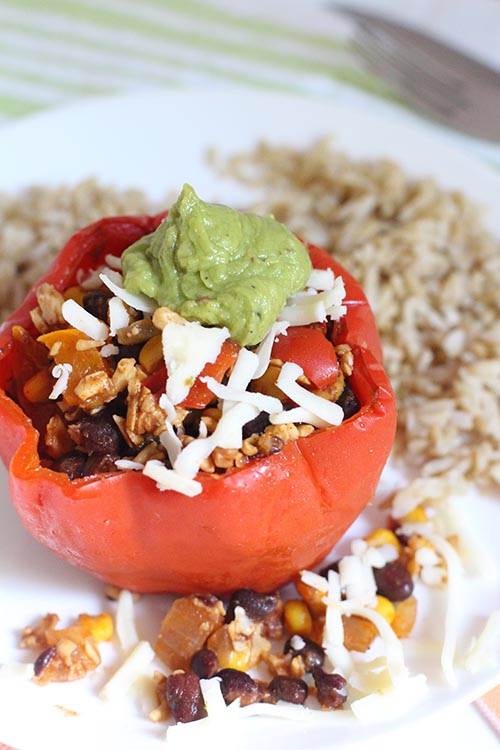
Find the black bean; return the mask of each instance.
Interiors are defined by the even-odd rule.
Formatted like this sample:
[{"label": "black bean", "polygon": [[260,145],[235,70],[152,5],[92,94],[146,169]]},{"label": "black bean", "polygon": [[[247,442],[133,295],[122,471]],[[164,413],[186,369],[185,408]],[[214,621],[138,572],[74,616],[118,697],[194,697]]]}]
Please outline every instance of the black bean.
[{"label": "black bean", "polygon": [[121,455],[122,437],[116,424],[108,412],[104,412],[93,416],[85,417],[77,423],[72,424],[69,428],[69,434],[81,450],[90,455],[95,453],[98,454]]},{"label": "black bean", "polygon": [[50,663],[56,655],[57,651],[56,645],[48,648],[41,653],[36,660],[34,664],[34,674],[37,678],[46,668]]},{"label": "black bean", "polygon": [[272,679],[268,688],[270,697],[273,702],[284,701],[295,704],[304,704],[308,695],[308,689],[307,685],[303,680],[289,676],[280,675]]},{"label": "black bean", "polygon": [[202,679],[209,679],[214,676],[219,670],[219,665],[217,655],[213,650],[206,648],[202,648],[193,654],[190,665],[190,669]]},{"label": "black bean", "polygon": [[283,614],[283,605],[281,599],[277,607],[277,608],[268,615],[263,622],[263,627],[262,632],[263,636],[271,640],[282,639],[284,631]]},{"label": "black bean", "polygon": [[90,313],[104,322],[108,322],[108,303],[112,296],[112,293],[102,290],[92,290],[84,294],[83,301],[83,307]]},{"label": "black bean", "polygon": [[226,668],[219,671],[216,675],[221,678],[220,688],[226,704],[230,704],[237,699],[240,699],[240,705],[243,706],[258,702],[262,699],[262,688],[248,673],[232,668]]},{"label": "black bean", "polygon": [[319,667],[315,667],[312,672],[317,691],[318,700],[322,707],[333,709],[339,708],[346,701],[346,695],[339,692],[345,688],[346,684],[346,680],[339,674],[329,674]]},{"label": "black bean", "polygon": [[139,359],[139,354],[142,348],[142,344],[138,344],[134,345],[130,344],[130,345],[118,345],[119,354],[117,355],[118,359],[125,358],[131,358],[137,360]]},{"label": "black bean", "polygon": [[91,476],[96,474],[113,472],[117,470],[116,468],[115,461],[120,458],[118,455],[100,454],[96,453],[88,457],[85,463],[84,470],[84,476]]},{"label": "black bean", "polygon": [[328,318],[326,325],[325,336],[327,339],[333,343],[337,321],[334,321],[330,318]]},{"label": "black bean", "polygon": [[397,538],[402,546],[405,547],[408,545],[410,539],[410,535],[406,534],[404,534],[396,528],[394,532]]},{"label": "black bean", "polygon": [[[306,672],[310,672],[315,667],[322,666],[325,659],[325,654],[323,648],[318,644],[313,641],[302,636],[291,636],[284,645],[284,653],[290,653],[294,657],[301,656]],[[300,638],[301,647],[294,646]]]},{"label": "black bean", "polygon": [[360,401],[348,385],[345,386],[340,396],[337,400],[337,403],[342,407],[344,414],[344,420],[348,419],[360,411]]},{"label": "black bean", "polygon": [[248,618],[254,621],[263,621],[280,606],[280,600],[276,595],[257,592],[251,589],[239,589],[232,594],[228,606],[225,620],[227,624],[235,618],[235,608],[238,606],[243,608]]},{"label": "black bean", "polygon": [[414,586],[412,576],[401,562],[396,560],[386,564],[383,568],[373,568],[377,589],[377,593],[392,601],[401,601],[406,599],[412,595]]},{"label": "black bean", "polygon": [[187,414],[182,424],[185,434],[196,438],[199,436],[200,424],[201,420],[202,410],[190,410]]},{"label": "black bean", "polygon": [[68,475],[71,480],[83,477],[84,475],[86,459],[87,457],[83,454],[75,451],[75,452],[66,455],[56,460],[53,465],[54,470],[65,473]]},{"label": "black bean", "polygon": [[167,677],[166,694],[166,698],[176,722],[186,723],[200,719],[206,716],[203,697],[201,692],[200,681],[198,676],[192,672],[175,673]]},{"label": "black bean", "polygon": [[247,439],[249,437],[253,434],[259,434],[263,433],[265,429],[270,423],[269,418],[269,414],[266,412],[260,412],[254,419],[246,423],[243,427],[242,433],[243,439]]}]

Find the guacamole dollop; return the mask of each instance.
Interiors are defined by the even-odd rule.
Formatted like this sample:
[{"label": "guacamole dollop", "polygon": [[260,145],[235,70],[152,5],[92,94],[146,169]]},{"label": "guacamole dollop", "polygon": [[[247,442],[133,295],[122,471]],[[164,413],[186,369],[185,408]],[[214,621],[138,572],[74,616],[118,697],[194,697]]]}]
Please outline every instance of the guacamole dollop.
[{"label": "guacamole dollop", "polygon": [[222,205],[206,203],[199,198],[192,187],[186,184],[165,220],[155,232],[140,239],[125,251],[121,259],[125,288],[132,293],[143,293],[180,314],[188,320],[210,326],[227,327],[233,339],[243,346],[258,344],[286,304],[287,298],[304,287],[311,272],[311,263],[304,245],[283,225],[270,216],[264,217],[248,213],[243,213]]}]

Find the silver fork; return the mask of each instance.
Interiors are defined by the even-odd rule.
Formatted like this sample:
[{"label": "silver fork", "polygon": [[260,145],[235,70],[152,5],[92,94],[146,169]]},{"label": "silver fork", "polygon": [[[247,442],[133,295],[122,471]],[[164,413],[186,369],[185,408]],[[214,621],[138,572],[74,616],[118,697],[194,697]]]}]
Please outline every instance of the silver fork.
[{"label": "silver fork", "polygon": [[390,21],[346,8],[340,9],[356,21],[352,46],[369,68],[380,77],[401,97],[409,102],[415,109],[465,133],[500,142],[500,73],[440,42],[417,31]]}]

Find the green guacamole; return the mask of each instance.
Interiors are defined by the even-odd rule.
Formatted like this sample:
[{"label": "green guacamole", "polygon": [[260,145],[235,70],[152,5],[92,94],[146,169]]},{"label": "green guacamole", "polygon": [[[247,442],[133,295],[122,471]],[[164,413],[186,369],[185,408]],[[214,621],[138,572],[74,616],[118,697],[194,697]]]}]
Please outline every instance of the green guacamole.
[{"label": "green guacamole", "polygon": [[132,293],[143,293],[180,314],[188,320],[211,326],[227,327],[233,339],[242,345],[253,345],[260,342],[285,305],[287,298],[305,286],[311,270],[309,255],[301,242],[282,224],[272,218],[243,213],[222,205],[207,203],[199,199],[192,187],[186,184],[166,219],[155,232],[142,238],[125,251],[122,260],[125,288]]}]

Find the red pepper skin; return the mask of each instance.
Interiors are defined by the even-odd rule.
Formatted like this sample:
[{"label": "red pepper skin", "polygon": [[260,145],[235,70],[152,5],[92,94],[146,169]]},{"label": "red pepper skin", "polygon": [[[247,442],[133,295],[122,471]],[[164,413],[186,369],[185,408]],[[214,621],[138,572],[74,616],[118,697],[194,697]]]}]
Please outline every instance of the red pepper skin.
[{"label": "red pepper skin", "polygon": [[[287,445],[278,453],[251,461],[240,469],[232,469],[222,476],[197,475],[204,491],[192,499],[171,491],[159,491],[151,480],[136,472],[115,473],[75,480],[41,466],[37,450],[38,434],[19,406],[0,389],[0,417],[2,425],[1,457],[9,468],[10,494],[21,520],[34,537],[66,561],[107,582],[136,591],[192,593],[199,592],[227,593],[244,586],[268,592],[291,580],[299,569],[312,567],[322,559],[371,500],[394,439],[396,420],[395,400],[381,361],[381,351],[373,316],[359,285],[321,249],[308,245],[315,268],[331,267],[343,276],[347,291],[347,316],[340,337],[352,344],[355,363],[351,386],[362,403],[360,411],[338,427],[325,428]],[[126,244],[135,241],[130,235],[152,231],[159,219],[131,219],[115,218],[96,223],[71,239],[45,278],[61,290],[73,283],[78,266],[94,264],[110,252],[118,253],[117,236],[128,226]],[[28,313],[35,297],[31,297],[0,329],[0,386],[5,390],[15,367],[11,333],[12,324],[28,325]]]}]

